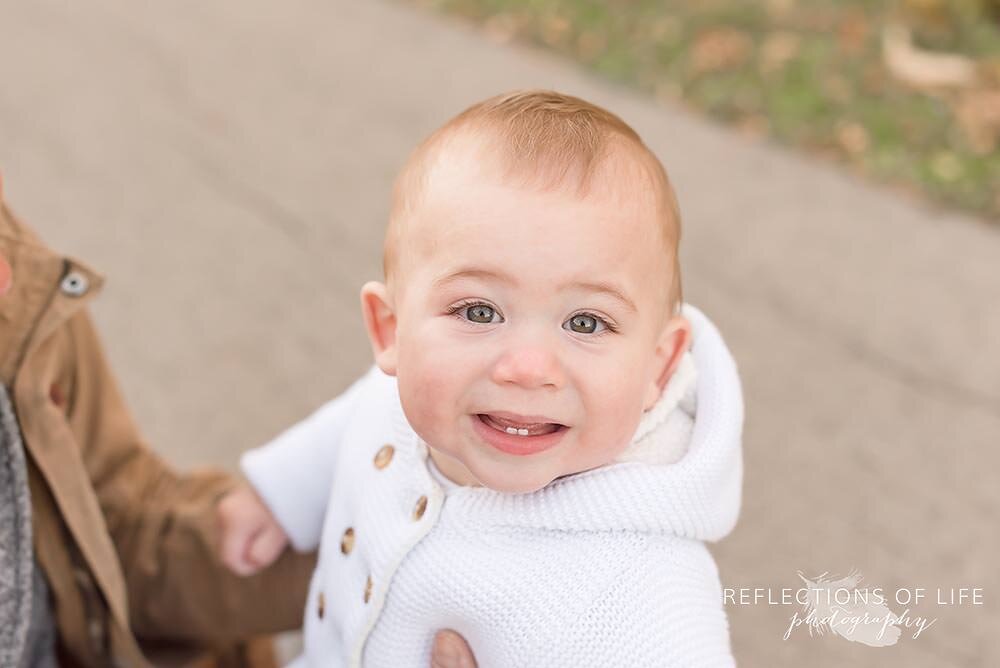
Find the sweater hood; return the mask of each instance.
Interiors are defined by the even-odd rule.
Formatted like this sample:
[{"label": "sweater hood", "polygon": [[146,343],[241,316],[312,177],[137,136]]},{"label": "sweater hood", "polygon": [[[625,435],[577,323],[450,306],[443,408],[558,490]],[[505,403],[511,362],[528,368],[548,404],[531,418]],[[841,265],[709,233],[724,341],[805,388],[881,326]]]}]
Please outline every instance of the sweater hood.
[{"label": "sweater hood", "polygon": [[[698,309],[685,303],[681,312],[691,321],[693,333],[691,352],[697,373],[694,424],[686,453],[673,463],[659,464],[631,461],[618,462],[555,480],[540,491],[520,494],[505,493],[481,487],[463,487],[450,491],[445,511],[453,521],[473,524],[481,530],[489,526],[564,531],[630,531],[715,541],[730,533],[736,522],[741,504],[743,399],[735,362],[713,323]],[[657,437],[657,430],[666,429],[665,404],[676,405],[677,397],[663,398],[642,417],[632,443]],[[426,447],[412,431],[413,442],[426,456]]]}]

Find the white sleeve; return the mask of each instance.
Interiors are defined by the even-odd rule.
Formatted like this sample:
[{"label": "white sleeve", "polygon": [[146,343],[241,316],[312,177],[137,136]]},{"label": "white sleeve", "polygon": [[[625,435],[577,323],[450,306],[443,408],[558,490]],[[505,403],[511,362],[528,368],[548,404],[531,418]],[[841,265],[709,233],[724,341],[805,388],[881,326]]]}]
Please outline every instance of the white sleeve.
[{"label": "white sleeve", "polygon": [[342,431],[362,390],[376,374],[383,373],[374,365],[366,374],[356,381],[344,392],[321,407],[304,420],[294,425],[266,444],[243,454],[240,460],[240,467],[247,479],[264,501],[287,534],[293,547],[300,551],[308,551],[318,547],[334,472]]},{"label": "white sleeve", "polygon": [[553,635],[551,643],[542,649],[543,659],[538,665],[583,668],[605,668],[609,666],[643,666],[725,668],[736,667],[730,648],[728,621],[723,606],[722,593],[715,564],[703,544],[683,541],[686,545],[651,549],[640,563],[629,564],[614,578],[601,596],[594,600],[572,626]]}]

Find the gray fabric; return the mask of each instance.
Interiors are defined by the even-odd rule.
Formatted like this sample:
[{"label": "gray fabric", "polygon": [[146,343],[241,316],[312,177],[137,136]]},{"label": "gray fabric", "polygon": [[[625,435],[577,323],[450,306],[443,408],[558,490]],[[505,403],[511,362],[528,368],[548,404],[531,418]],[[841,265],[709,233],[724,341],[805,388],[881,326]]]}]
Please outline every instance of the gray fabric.
[{"label": "gray fabric", "polygon": [[0,384],[0,666],[24,668],[55,668],[55,630],[49,601],[48,588],[40,569],[34,563],[31,529],[30,498],[23,445],[18,424],[6,387]]},{"label": "gray fabric", "polygon": [[24,650],[19,668],[57,668],[55,649],[56,633],[49,595],[49,588],[40,568],[33,568],[31,613]]}]

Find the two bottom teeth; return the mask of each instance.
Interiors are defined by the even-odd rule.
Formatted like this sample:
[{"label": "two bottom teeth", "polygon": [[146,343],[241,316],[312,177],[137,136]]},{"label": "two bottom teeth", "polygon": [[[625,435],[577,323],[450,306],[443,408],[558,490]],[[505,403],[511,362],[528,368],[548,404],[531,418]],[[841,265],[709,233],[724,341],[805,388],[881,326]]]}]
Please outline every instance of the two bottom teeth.
[{"label": "two bottom teeth", "polygon": [[544,423],[532,424],[527,427],[521,427],[509,424],[502,424],[487,414],[480,414],[480,419],[499,431],[503,431],[511,435],[515,435],[523,437],[548,434],[558,430],[560,425],[552,423]]},{"label": "two bottom teeth", "polygon": [[553,423],[543,423],[531,424],[526,427],[520,427],[516,424],[502,424],[498,421],[494,419],[488,414],[483,414],[478,417],[496,430],[505,432],[513,436],[542,436],[559,430],[561,425]]}]

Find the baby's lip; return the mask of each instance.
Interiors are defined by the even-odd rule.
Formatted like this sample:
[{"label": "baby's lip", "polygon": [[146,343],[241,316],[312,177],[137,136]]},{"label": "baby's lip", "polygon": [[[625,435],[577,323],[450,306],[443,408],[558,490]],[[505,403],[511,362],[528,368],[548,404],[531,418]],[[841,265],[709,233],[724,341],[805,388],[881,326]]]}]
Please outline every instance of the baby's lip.
[{"label": "baby's lip", "polygon": [[554,424],[564,426],[564,424],[554,419],[541,415],[526,415],[513,413],[505,411],[491,411],[480,414],[491,416],[501,422],[507,422],[525,426],[545,424]]}]

